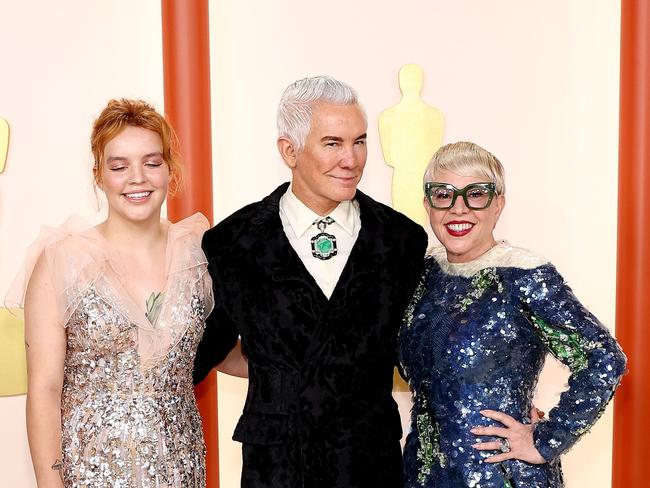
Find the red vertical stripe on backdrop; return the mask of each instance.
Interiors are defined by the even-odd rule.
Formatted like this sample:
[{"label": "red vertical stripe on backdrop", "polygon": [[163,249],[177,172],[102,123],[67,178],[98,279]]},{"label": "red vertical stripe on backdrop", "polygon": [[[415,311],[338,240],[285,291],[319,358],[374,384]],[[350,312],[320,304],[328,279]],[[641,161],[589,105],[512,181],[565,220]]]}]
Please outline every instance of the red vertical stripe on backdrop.
[{"label": "red vertical stripe on backdrop", "polygon": [[647,323],[650,318],[650,87],[650,3],[646,0],[623,0],[621,6],[621,65],[619,151],[619,184],[616,322],[617,335],[628,357],[628,374],[624,377],[621,388],[616,395],[614,413],[613,488],[647,486],[647,446],[650,435],[650,416],[646,407],[650,404],[650,329]]},{"label": "red vertical stripe on backdrop", "polygon": [[[168,216],[171,221],[177,221],[196,212],[201,212],[212,222],[212,173],[210,80],[210,69],[208,0],[162,0],[163,54],[165,110],[179,137],[184,164],[184,188],[168,200]],[[219,488],[217,401],[216,373],[212,372],[204,382],[194,390],[203,422],[207,452],[207,488]]]}]

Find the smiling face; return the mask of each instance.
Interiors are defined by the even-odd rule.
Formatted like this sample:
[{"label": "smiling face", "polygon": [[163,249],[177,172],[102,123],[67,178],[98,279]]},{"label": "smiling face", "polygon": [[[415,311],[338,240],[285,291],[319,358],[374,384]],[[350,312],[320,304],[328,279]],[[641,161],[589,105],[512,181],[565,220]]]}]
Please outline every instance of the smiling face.
[{"label": "smiling face", "polygon": [[107,143],[103,151],[104,159],[100,172],[99,185],[106,195],[109,207],[109,217],[115,217],[134,222],[153,220],[157,222],[160,218],[160,210],[167,194],[170,175],[169,168],[163,158],[161,137],[153,131],[139,127],[128,126]]},{"label": "smiling face", "polygon": [[342,201],[353,199],[367,159],[366,134],[367,126],[366,119],[358,105],[341,105],[325,103],[320,103],[313,106],[311,126],[303,150],[298,153],[289,139],[284,137],[278,138],[278,147],[285,162],[292,170],[292,188],[295,195],[306,205],[315,212],[321,215],[325,215],[334,209]]},{"label": "smiling face", "polygon": [[[482,210],[471,210],[465,204],[462,197],[458,197],[453,207],[446,209],[436,209],[431,207],[425,197],[424,204],[429,216],[430,224],[434,233],[446,250],[449,262],[463,263],[474,260],[493,247],[495,243],[493,231],[505,204],[505,195],[495,195],[489,207]],[[450,184],[459,189],[473,183],[481,183],[486,182],[485,176],[462,176],[450,171],[440,171],[433,174],[433,181],[440,183]]]}]

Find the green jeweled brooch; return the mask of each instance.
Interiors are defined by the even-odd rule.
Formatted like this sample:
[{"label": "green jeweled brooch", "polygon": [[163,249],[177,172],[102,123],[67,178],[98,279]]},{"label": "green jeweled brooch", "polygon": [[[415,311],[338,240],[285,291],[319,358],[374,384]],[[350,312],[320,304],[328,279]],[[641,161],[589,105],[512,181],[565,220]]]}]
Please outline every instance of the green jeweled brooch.
[{"label": "green jeweled brooch", "polygon": [[336,238],[334,235],[324,232],[325,228],[335,221],[330,217],[325,217],[327,218],[317,220],[314,224],[315,224],[320,232],[311,238],[311,248],[313,257],[323,260],[327,260],[336,255],[337,253],[337,245]]}]

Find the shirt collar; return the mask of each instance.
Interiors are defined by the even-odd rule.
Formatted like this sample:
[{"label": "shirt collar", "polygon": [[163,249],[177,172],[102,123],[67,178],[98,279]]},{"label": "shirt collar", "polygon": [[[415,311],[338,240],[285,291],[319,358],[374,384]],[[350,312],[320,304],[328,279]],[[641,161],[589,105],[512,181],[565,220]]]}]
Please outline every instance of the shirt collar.
[{"label": "shirt collar", "polygon": [[[314,221],[326,217],[319,215],[304,204],[292,191],[292,185],[290,185],[286,192],[282,197],[280,201],[280,208],[286,216],[296,236],[300,237],[311,228]],[[358,208],[349,200],[341,202],[329,215],[342,229],[350,235],[354,235],[355,227],[355,212],[358,212]]]}]

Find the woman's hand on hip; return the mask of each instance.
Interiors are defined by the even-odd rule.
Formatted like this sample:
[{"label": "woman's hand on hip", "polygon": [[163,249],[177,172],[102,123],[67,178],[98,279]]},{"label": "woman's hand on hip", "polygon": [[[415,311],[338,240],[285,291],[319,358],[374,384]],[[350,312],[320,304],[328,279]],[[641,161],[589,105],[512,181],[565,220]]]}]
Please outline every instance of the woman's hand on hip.
[{"label": "woman's hand on hip", "polygon": [[531,411],[531,424],[524,424],[519,422],[512,417],[504,413],[491,410],[483,410],[479,412],[484,416],[499,422],[506,427],[491,426],[487,427],[475,427],[470,431],[477,436],[496,436],[502,438],[497,441],[482,442],[471,445],[478,450],[486,450],[499,451],[496,455],[484,459],[485,462],[496,463],[511,459],[517,459],[532,464],[542,464],[546,462],[534,445],[533,433],[536,424],[539,420],[538,410],[534,406]]}]

